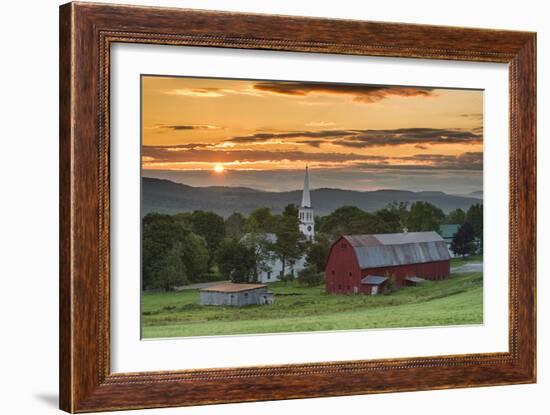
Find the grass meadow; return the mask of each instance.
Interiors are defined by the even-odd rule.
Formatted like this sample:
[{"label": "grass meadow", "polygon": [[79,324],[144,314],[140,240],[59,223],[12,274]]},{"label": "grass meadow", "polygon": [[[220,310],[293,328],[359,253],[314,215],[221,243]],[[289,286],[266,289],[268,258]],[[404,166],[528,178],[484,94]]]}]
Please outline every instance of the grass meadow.
[{"label": "grass meadow", "polygon": [[161,293],[143,293],[142,298],[142,338],[202,336],[265,333],[298,332],[381,328],[394,328],[478,324],[483,323],[483,273],[453,274],[450,279],[443,281],[425,281],[414,287],[406,287],[388,295],[367,296],[363,295],[333,295],[324,292],[324,285],[313,287],[302,287],[295,282],[283,283],[279,282],[271,284],[270,288],[275,294],[275,304],[243,307],[200,306],[198,290]]}]

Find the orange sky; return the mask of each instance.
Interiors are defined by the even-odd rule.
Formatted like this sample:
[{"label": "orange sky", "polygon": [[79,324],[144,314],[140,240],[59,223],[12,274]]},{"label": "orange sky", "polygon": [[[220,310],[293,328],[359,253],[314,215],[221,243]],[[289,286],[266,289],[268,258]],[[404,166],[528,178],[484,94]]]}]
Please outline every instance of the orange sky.
[{"label": "orange sky", "polygon": [[142,76],[142,161],[144,170],[206,170],[211,171],[303,169],[306,164],[315,169],[373,168],[380,166],[397,169],[402,168],[481,170],[483,91],[372,85],[213,79],[199,78]]}]

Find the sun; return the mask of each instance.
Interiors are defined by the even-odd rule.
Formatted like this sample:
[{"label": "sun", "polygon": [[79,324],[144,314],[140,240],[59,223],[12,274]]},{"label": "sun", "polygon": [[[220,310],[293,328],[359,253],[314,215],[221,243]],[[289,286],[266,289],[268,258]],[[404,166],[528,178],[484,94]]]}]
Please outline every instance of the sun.
[{"label": "sun", "polygon": [[221,173],[225,171],[225,169],[223,165],[221,164],[216,164],[213,168],[214,172],[219,173]]}]

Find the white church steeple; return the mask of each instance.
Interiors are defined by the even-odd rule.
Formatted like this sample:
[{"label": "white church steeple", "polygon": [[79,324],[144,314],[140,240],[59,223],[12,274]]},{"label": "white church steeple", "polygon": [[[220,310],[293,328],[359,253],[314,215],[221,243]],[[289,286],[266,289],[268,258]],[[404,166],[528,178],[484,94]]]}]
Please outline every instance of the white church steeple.
[{"label": "white church steeple", "polygon": [[306,164],[305,173],[304,183],[303,190],[301,207],[311,207],[310,195],[309,186],[309,178],[308,167]]},{"label": "white church steeple", "polygon": [[300,223],[299,228],[301,232],[305,235],[308,240],[313,240],[314,236],[314,211],[311,205],[309,185],[309,177],[308,166],[306,165],[305,171],[304,184],[302,196],[302,200],[301,205],[299,209],[299,217]]}]

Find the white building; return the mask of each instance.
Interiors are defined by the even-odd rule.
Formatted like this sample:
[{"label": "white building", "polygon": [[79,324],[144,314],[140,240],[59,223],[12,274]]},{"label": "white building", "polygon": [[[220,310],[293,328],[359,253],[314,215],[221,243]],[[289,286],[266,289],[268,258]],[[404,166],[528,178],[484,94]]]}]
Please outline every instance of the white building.
[{"label": "white building", "polygon": [[[302,197],[302,201],[299,210],[299,228],[308,240],[312,241],[314,238],[314,211],[310,201],[309,178],[308,168],[306,165]],[[278,281],[282,271],[282,262],[276,256],[272,256],[265,265],[258,275],[258,282],[264,283]],[[305,268],[306,259],[305,255],[293,263],[285,265],[285,273],[297,277],[299,271]],[[265,238],[270,242],[276,242],[276,234],[265,234]]]},{"label": "white building", "polygon": [[[258,282],[265,283],[274,282],[279,280],[283,269],[281,260],[277,256],[273,255],[266,262],[258,273]],[[285,268],[285,274],[292,275],[296,278],[298,276],[298,272],[304,268],[306,260],[305,255],[293,263],[286,263]],[[263,236],[268,242],[276,242],[276,235],[272,233],[268,233]]]},{"label": "white building", "polygon": [[305,174],[303,192],[302,197],[302,201],[299,210],[299,215],[300,223],[299,227],[301,232],[305,235],[308,240],[312,241],[314,238],[314,211],[311,205],[309,185],[309,177],[308,168],[306,165]]}]

